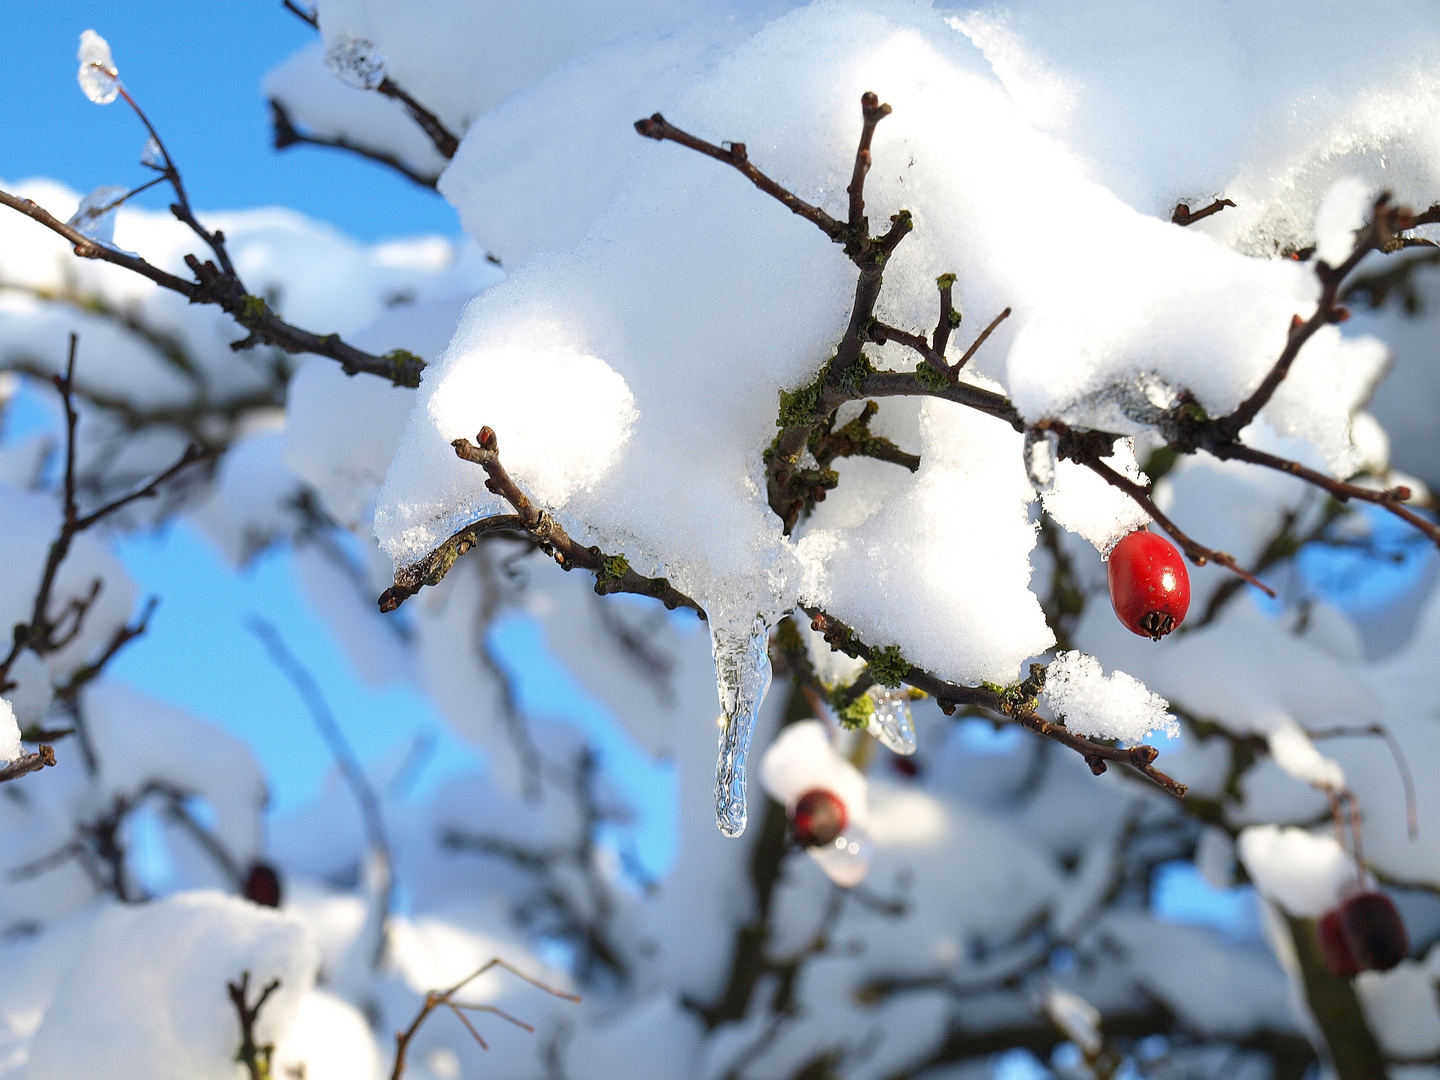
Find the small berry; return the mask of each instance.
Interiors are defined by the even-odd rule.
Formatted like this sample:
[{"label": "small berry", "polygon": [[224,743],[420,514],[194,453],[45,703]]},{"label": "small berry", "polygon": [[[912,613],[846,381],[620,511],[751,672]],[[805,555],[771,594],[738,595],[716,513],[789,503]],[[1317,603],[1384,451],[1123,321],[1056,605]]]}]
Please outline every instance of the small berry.
[{"label": "small berry", "polygon": [[1322,958],[1329,973],[1340,978],[1350,978],[1362,970],[1354,956],[1344,930],[1339,909],[1332,909],[1324,914],[1317,923],[1317,936]]},{"label": "small berry", "polygon": [[844,803],[832,792],[821,789],[813,789],[802,795],[796,804],[792,816],[792,829],[797,842],[806,847],[816,847],[830,844],[843,832],[848,821],[848,816]]},{"label": "small berry", "polygon": [[1188,611],[1190,592],[1188,572],[1181,554],[1169,541],[1151,532],[1140,530],[1129,534],[1119,541],[1110,554],[1107,574],[1112,605],[1121,622],[1134,633],[1158,641],[1179,626]]},{"label": "small berry", "polygon": [[905,777],[913,779],[918,776],[921,770],[919,764],[910,756],[891,755],[891,763],[896,772]]},{"label": "small berry", "polygon": [[1399,964],[1409,953],[1408,934],[1397,908],[1389,897],[1380,892],[1362,892],[1347,898],[1338,909],[1341,926],[1356,962],[1364,970],[1388,971]]},{"label": "small berry", "polygon": [[279,908],[281,901],[281,888],[278,875],[274,868],[262,862],[257,862],[251,867],[245,882],[244,893],[247,899],[261,906]]}]

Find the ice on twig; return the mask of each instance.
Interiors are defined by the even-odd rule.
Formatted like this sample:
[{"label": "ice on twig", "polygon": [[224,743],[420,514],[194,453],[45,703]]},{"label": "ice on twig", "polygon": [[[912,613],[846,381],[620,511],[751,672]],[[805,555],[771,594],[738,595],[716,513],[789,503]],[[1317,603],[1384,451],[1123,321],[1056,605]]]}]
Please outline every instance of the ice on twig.
[{"label": "ice on twig", "polygon": [[1104,1044],[1099,1028],[1101,1014],[1093,1005],[1075,993],[1056,986],[1047,986],[1043,992],[1042,1003],[1047,1015],[1085,1054],[1092,1057],[1098,1053]]},{"label": "ice on twig", "polygon": [[1063,716],[1066,726],[1075,734],[1137,742],[1156,730],[1173,736],[1179,733],[1178,722],[1168,712],[1168,702],[1150,691],[1140,682],[1121,670],[1105,676],[1099,660],[1077,651],[1061,653],[1047,668],[1043,697],[1058,717]]},{"label": "ice on twig", "polygon": [[908,689],[876,686],[868,692],[874,707],[867,724],[867,731],[890,750],[898,755],[910,755],[916,752],[917,742],[910,706]]},{"label": "ice on twig", "polygon": [[107,104],[113,101],[119,93],[118,72],[113,61],[108,42],[91,28],[81,34],[78,55],[80,65],[77,77],[80,87],[88,99],[97,104]]},{"label": "ice on twig", "polygon": [[807,848],[807,852],[834,883],[844,888],[851,888],[863,881],[867,874],[874,856],[874,845],[868,833],[859,825],[851,821],[836,839],[828,844]]},{"label": "ice on twig", "polygon": [[328,47],[325,57],[326,64],[339,80],[357,89],[376,90],[386,79],[386,57],[371,40],[347,32],[339,37]]},{"label": "ice on twig", "polygon": [[746,633],[712,623],[712,647],[715,661],[718,692],[723,714],[716,773],[715,794],[717,826],[724,835],[737,838],[744,832],[747,821],[747,790],[746,763],[755,722],[771,681],[771,667],[768,649],[768,627],[757,615]]},{"label": "ice on twig", "polygon": [[113,246],[116,212],[130,191],[126,187],[105,185],[95,189],[85,196],[74,214],[66,223],[90,239],[107,246]]},{"label": "ice on twig", "polygon": [[164,170],[166,161],[163,149],[156,138],[152,135],[147,140],[143,148],[140,161],[143,166],[158,170]]}]

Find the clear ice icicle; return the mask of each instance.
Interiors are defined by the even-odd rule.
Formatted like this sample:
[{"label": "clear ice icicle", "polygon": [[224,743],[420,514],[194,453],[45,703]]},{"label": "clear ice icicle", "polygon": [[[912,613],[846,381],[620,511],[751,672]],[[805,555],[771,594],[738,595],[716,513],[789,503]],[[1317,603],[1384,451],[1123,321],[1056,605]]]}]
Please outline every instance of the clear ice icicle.
[{"label": "clear ice icicle", "polygon": [[147,140],[142,150],[141,159],[141,164],[152,169],[161,170],[165,167],[165,155],[159,143],[155,137],[151,136]]},{"label": "clear ice icicle", "polygon": [[346,32],[333,42],[326,51],[325,62],[335,76],[348,85],[358,89],[367,90],[377,89],[386,79],[387,59],[374,43],[362,37]]},{"label": "clear ice icicle", "polygon": [[877,686],[868,691],[874,707],[867,724],[868,732],[895,754],[910,755],[916,752],[917,743],[910,705],[908,689]]},{"label": "clear ice icicle", "polygon": [[715,795],[717,828],[726,836],[737,837],[744,832],[747,822],[747,757],[757,716],[771,682],[771,667],[768,650],[768,628],[758,615],[745,633],[712,624],[712,648],[716,666],[717,686],[723,714],[716,773]]}]

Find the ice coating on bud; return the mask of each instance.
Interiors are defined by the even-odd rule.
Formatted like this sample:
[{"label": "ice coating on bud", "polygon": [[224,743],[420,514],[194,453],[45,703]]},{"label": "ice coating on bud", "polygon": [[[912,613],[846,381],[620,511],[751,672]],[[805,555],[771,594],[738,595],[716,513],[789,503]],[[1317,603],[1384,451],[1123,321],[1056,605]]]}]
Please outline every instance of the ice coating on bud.
[{"label": "ice coating on bud", "polygon": [[867,731],[888,749],[897,754],[906,756],[916,753],[917,741],[912,716],[908,689],[876,686],[868,692],[874,707],[868,721]]},{"label": "ice coating on bud", "polygon": [[327,48],[325,62],[335,76],[348,85],[358,89],[371,90],[377,89],[386,79],[386,57],[372,41],[346,31]]},{"label": "ice coating on bud", "polygon": [[1053,491],[1056,479],[1058,439],[1054,432],[1029,429],[1025,434],[1023,446],[1024,462],[1028,478],[1037,493],[1044,495]]},{"label": "ice coating on bud", "polygon": [[768,627],[757,615],[746,632],[719,625],[712,619],[712,648],[715,661],[718,693],[723,713],[716,773],[715,793],[717,826],[724,835],[737,838],[744,832],[747,821],[747,791],[746,764],[755,722],[771,681],[771,667],[768,649]]},{"label": "ice coating on bud", "polygon": [[142,165],[153,169],[162,170],[165,166],[165,155],[158,141],[154,136],[150,136],[143,147],[140,161]]},{"label": "ice coating on bud", "polygon": [[108,42],[91,28],[81,34],[78,55],[80,63],[77,77],[80,87],[88,99],[97,104],[108,104],[115,99],[119,91],[118,72],[114,65]]},{"label": "ice coating on bud", "polygon": [[851,822],[841,834],[828,844],[805,849],[822,870],[834,883],[844,888],[851,888],[863,881],[867,874],[874,856],[874,845],[868,833],[858,824]]},{"label": "ice coating on bud", "polygon": [[88,238],[107,246],[113,246],[116,211],[128,193],[128,189],[120,186],[106,185],[95,189],[85,196],[74,214],[67,223]]}]

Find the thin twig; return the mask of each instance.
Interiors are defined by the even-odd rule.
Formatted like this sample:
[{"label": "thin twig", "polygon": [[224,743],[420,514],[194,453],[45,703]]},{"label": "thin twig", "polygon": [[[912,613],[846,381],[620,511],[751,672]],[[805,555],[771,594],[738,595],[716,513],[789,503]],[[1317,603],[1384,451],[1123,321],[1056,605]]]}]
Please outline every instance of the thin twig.
[{"label": "thin twig", "polygon": [[1177,204],[1172,214],[1171,223],[1184,227],[1218,213],[1227,207],[1232,208],[1237,204],[1228,199],[1221,198],[1213,201],[1205,207],[1198,211],[1192,212],[1188,204],[1183,202]]},{"label": "thin twig", "polygon": [[289,649],[279,631],[271,622],[253,614],[248,620],[248,627],[262,643],[276,665],[292,684],[305,702],[313,721],[329,748],[344,779],[359,807],[368,845],[372,853],[381,860],[384,879],[379,890],[381,932],[373,962],[378,965],[384,954],[386,943],[386,927],[393,902],[394,880],[394,863],[384,824],[380,800],[313,675]]},{"label": "thin twig", "polygon": [[435,1008],[444,1006],[458,1016],[483,1048],[489,1049],[479,1034],[461,1013],[462,1009],[491,1012],[523,1028],[533,1031],[533,1027],[494,1007],[451,1002],[453,996],[466,986],[493,968],[501,968],[539,989],[567,1001],[578,1003],[582,999],[577,995],[556,989],[521,971],[501,958],[496,957],[482,965],[475,971],[446,990],[427,993],[418,1012],[406,1029],[396,1033],[396,1055],[390,1080],[401,1080],[406,1070],[408,1050],[413,1039]]},{"label": "thin twig", "polygon": [[235,1060],[246,1066],[250,1080],[271,1080],[271,1061],[274,1045],[256,1045],[254,1030],[260,1011],[270,997],[282,984],[279,978],[272,979],[261,991],[253,1005],[247,1003],[250,974],[248,970],[243,972],[239,984],[226,982],[230,999],[235,1008],[241,1028],[241,1042]]},{"label": "thin twig", "polygon": [[287,109],[279,100],[272,98],[269,103],[272,111],[273,145],[275,149],[282,150],[295,145],[309,145],[346,151],[393,169],[415,184],[433,191],[437,189],[438,177],[419,172],[393,153],[368,147],[351,141],[343,136],[323,137],[312,133],[302,132],[295,124]]}]

